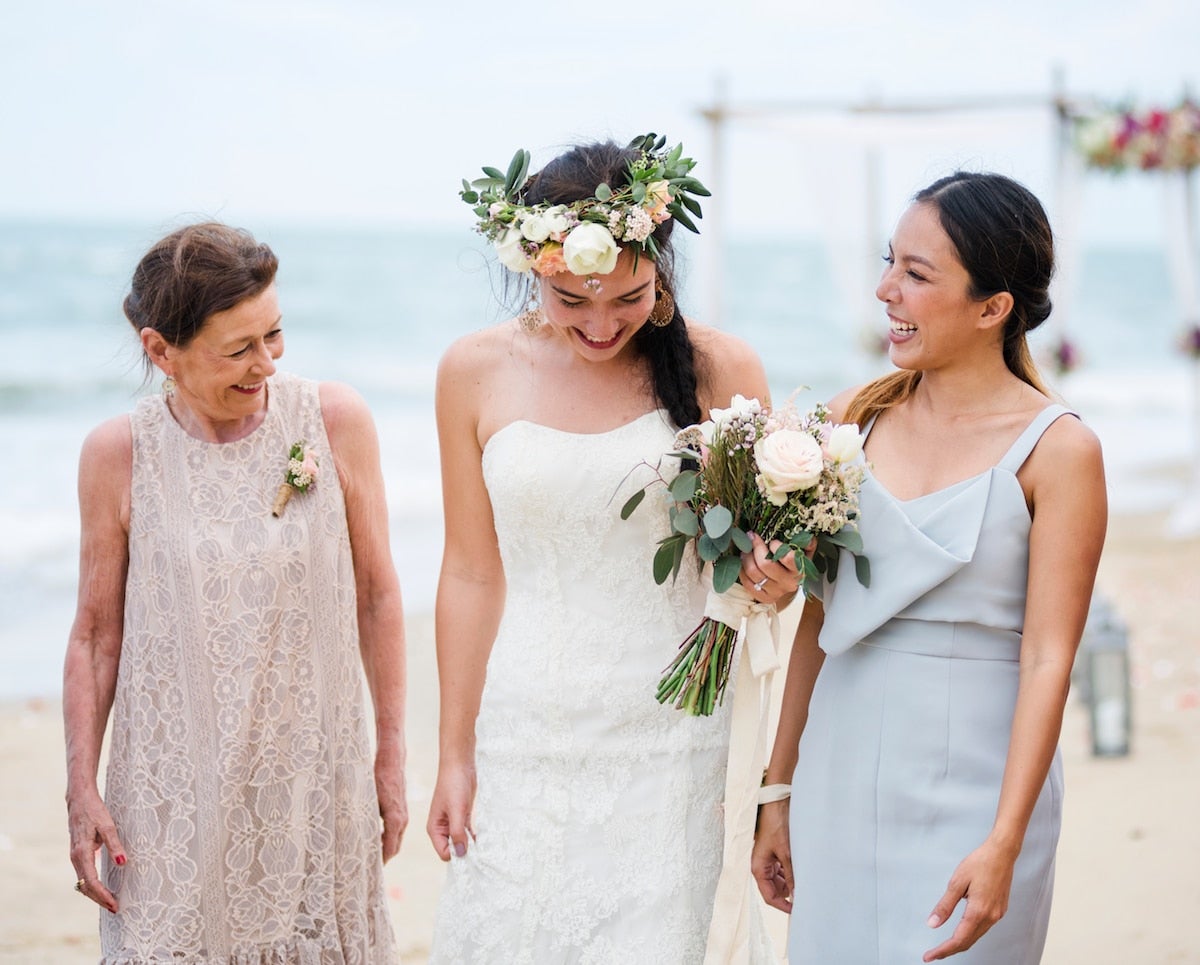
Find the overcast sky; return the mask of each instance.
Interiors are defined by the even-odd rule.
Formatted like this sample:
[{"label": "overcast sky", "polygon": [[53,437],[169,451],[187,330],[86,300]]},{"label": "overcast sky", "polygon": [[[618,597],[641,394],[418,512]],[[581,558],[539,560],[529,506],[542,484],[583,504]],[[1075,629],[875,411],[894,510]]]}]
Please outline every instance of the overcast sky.
[{"label": "overcast sky", "polygon": [[[709,132],[697,110],[711,101],[721,77],[731,105],[777,102],[919,102],[977,95],[1049,96],[1055,65],[1064,71],[1069,93],[1173,106],[1187,85],[1200,92],[1200,4],[1193,0],[1049,0],[809,3],[804,0],[698,0],[692,3],[510,3],[451,0],[418,3],[377,0],[103,0],[49,0],[6,9],[0,47],[0,214],[168,221],[181,215],[215,216],[253,228],[260,219],[468,225],[456,193],[459,181],[485,164],[502,167],[518,146],[532,149],[537,163],[563,144],[610,134],[620,139],[652,129],[684,141],[701,177],[713,178]],[[733,124],[726,141],[725,215],[732,232],[807,233],[865,186],[858,172],[863,132],[839,119],[802,115],[803,124]],[[882,208],[892,220],[911,191],[960,164],[999,169],[1032,185],[1053,209],[1052,126],[1045,111],[982,114],[949,129],[924,123],[888,126],[879,158]],[[1154,241],[1162,232],[1162,202],[1155,178],[1090,176],[1085,181],[1080,225],[1088,239]]]}]

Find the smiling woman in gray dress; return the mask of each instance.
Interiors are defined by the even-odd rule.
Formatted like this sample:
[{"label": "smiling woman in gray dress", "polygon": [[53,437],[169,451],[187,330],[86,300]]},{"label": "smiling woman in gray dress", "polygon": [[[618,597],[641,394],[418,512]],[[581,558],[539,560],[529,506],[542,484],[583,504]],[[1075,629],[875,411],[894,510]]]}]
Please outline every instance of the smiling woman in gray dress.
[{"label": "smiling woman in gray dress", "polygon": [[777,740],[766,783],[792,783],[790,814],[783,801],[763,804],[753,866],[766,901],[791,913],[790,965],[929,962],[955,955],[974,965],[1028,965],[1039,961],[1046,936],[1062,801],[1061,766],[1056,748],[1075,650],[1082,634],[1106,525],[1106,500],[1100,446],[1091,431],[1048,395],[1029,356],[1025,335],[1048,316],[1054,244],[1042,205],[1025,188],[1003,176],[959,172],[919,192],[896,226],[877,293],[890,321],[890,356],[899,371],[834,400],[835,416],[864,426],[869,469],[862,492],[860,529],[874,572],[869,591],[849,579],[825,586],[824,601],[808,601],[794,643]]}]

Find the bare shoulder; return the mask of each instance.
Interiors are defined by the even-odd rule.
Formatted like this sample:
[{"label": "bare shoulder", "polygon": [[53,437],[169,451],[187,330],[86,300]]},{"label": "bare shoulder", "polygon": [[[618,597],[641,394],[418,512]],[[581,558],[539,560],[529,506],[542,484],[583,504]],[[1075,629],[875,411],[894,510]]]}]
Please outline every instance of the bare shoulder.
[{"label": "bare shoulder", "polygon": [[1045,431],[1034,450],[1029,461],[1031,468],[1045,467],[1048,475],[1069,475],[1075,472],[1095,473],[1103,471],[1102,449],[1099,438],[1081,419],[1068,415],[1064,415],[1055,420]]},{"label": "bare shoulder", "polygon": [[81,448],[81,473],[85,471],[90,475],[98,478],[116,473],[128,480],[132,471],[132,432],[130,418],[127,414],[110,418],[94,428],[85,438]]},{"label": "bare shoulder", "polygon": [[329,381],[319,383],[318,392],[322,415],[332,445],[335,435],[339,436],[362,429],[374,423],[367,403],[357,391],[345,383]]},{"label": "bare shoulder", "polygon": [[90,432],[81,446],[78,479],[78,498],[84,532],[108,532],[116,539],[121,539],[128,529],[132,484],[133,446],[131,421],[129,415],[121,415],[105,421]]},{"label": "bare shoulder", "polygon": [[744,340],[734,335],[688,320],[688,333],[698,356],[698,368],[701,374],[702,408],[726,407],[735,394],[757,398],[766,404],[770,402],[768,385],[764,367],[756,351]]},{"label": "bare shoulder", "polygon": [[442,355],[438,369],[439,382],[446,380],[457,382],[464,380],[476,381],[491,370],[499,363],[512,357],[519,349],[524,333],[520,331],[514,319],[461,336],[453,342]]},{"label": "bare shoulder", "polygon": [[761,367],[761,360],[753,348],[743,339],[730,333],[687,319],[687,325],[689,337],[698,353],[723,365],[751,365]]},{"label": "bare shoulder", "polygon": [[851,403],[868,383],[845,389],[833,396],[827,404],[833,421],[839,423],[843,422]]}]

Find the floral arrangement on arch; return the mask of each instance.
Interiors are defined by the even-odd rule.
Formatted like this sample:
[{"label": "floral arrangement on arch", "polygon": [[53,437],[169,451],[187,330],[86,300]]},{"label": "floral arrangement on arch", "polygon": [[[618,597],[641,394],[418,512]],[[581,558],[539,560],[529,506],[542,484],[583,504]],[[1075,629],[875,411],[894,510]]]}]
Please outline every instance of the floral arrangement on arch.
[{"label": "floral arrangement on arch", "polygon": [[576,275],[607,274],[616,266],[620,243],[635,246],[635,251],[654,259],[659,252],[653,234],[658,225],[673,218],[694,233],[699,231],[692,219],[703,216],[695,196],[709,197],[710,193],[690,172],[697,162],[683,155],[682,143],[667,149],[664,138],[651,133],[634,139],[629,146],[638,153],[628,166],[629,183],[623,186],[597,185],[593,196],[570,204],[525,204],[525,195],[533,178],[529,178],[530,151],[518,149],[506,171],[484,166],[482,178],[462,182],[461,199],[471,206],[479,222],[475,229],[493,244],[499,261],[511,271],[522,273],[532,270],[546,277],[566,270]]},{"label": "floral arrangement on arch", "polygon": [[1118,172],[1129,169],[1172,171],[1189,170],[1200,166],[1200,106],[1188,99],[1173,109],[1152,108],[1143,110],[1115,109],[1080,117],[1076,121],[1075,144],[1090,167]]},{"label": "floral arrangement on arch", "polygon": [[1178,339],[1178,348],[1185,355],[1195,361],[1200,362],[1200,323],[1193,323],[1186,328]]},{"label": "floral arrangement on arch", "polygon": [[1059,338],[1049,349],[1048,354],[1049,360],[1056,374],[1061,377],[1070,373],[1080,367],[1083,361],[1081,352],[1073,341],[1065,335]]}]

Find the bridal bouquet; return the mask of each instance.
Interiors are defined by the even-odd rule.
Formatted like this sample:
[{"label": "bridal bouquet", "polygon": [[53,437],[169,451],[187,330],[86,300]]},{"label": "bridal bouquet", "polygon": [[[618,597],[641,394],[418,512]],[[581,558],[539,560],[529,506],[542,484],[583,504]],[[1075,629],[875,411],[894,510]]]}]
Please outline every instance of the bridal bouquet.
[{"label": "bridal bouquet", "polygon": [[[671,455],[691,464],[669,482],[661,476],[635,494],[622,506],[621,517],[627,520],[656,482],[667,486],[671,533],[661,541],[653,559],[653,577],[659,585],[679,572],[688,544],[694,542],[701,562],[712,564],[712,589],[704,618],[682,643],[677,657],[665,670],[657,689],[657,699],[693,715],[710,715],[723,698],[738,637],[738,627],[757,604],[737,582],[741,567],[740,553],[752,550],[749,532],[783,543],[771,556],[775,561],[794,551],[806,594],[812,594],[824,578],[837,579],[840,550],[851,552],[859,582],[869,586],[869,565],[855,524],[863,470],[861,457],[863,441],[857,426],[831,424],[828,408],[821,403],[802,415],[791,404],[769,412],[757,400],[736,395],[730,408],[710,410],[710,420],[679,431]],[[725,593],[735,598],[740,607],[731,608],[716,598]],[[815,537],[816,547],[811,559],[804,552]]]}]

